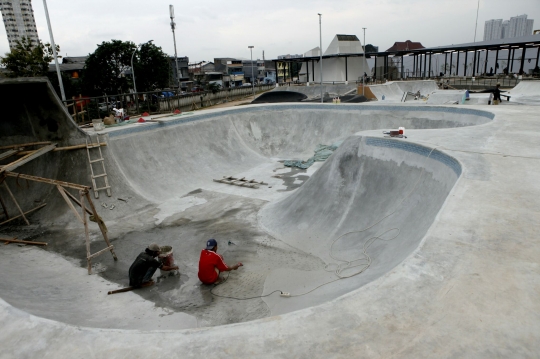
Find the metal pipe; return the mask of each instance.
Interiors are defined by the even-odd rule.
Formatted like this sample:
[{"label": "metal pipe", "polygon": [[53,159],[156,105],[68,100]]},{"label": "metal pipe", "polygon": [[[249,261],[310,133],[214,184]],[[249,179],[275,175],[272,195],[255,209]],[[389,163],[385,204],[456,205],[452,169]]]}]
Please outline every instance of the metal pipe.
[{"label": "metal pipe", "polygon": [[249,50],[250,49],[251,55],[251,59],[252,75],[252,80],[251,78],[252,85],[252,89],[253,99],[255,95],[254,90],[254,72],[253,67],[252,52],[252,48],[253,50],[254,46],[248,46]]},{"label": "metal pipe", "polygon": [[320,77],[321,97],[321,103],[323,103],[323,89],[322,85],[323,81],[323,73],[322,54],[322,19],[321,21],[322,14],[318,13],[319,18],[320,38]]},{"label": "metal pipe", "polygon": [[179,91],[180,89],[180,75],[179,71],[177,55],[177,51],[175,35],[175,25],[176,25],[174,21],[174,7],[173,5],[169,5],[171,23],[170,23],[173,35],[174,48],[175,52],[176,75],[176,80]]},{"label": "metal pipe", "polygon": [[[367,63],[366,57],[365,42],[365,30],[368,29],[364,27],[363,30],[363,45],[364,59],[366,62]],[[365,75],[363,75],[362,78],[363,78],[362,95],[365,96]]]},{"label": "metal pipe", "polygon": [[58,61],[58,57],[55,44],[51,26],[46,0],[43,0],[45,13],[50,37],[52,49],[53,49],[54,60],[58,78],[62,101],[66,102],[66,98],[64,90],[63,83],[61,75]]}]

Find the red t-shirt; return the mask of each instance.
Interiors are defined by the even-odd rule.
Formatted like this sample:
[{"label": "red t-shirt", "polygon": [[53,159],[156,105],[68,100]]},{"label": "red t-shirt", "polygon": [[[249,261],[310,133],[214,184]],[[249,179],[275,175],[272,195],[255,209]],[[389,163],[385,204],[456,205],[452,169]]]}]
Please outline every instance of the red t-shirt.
[{"label": "red t-shirt", "polygon": [[218,274],[215,270],[216,267],[220,272],[228,270],[228,266],[224,262],[222,256],[214,252],[209,250],[203,249],[200,256],[198,278],[199,276],[200,281],[206,284],[211,284],[215,282],[218,278]]}]

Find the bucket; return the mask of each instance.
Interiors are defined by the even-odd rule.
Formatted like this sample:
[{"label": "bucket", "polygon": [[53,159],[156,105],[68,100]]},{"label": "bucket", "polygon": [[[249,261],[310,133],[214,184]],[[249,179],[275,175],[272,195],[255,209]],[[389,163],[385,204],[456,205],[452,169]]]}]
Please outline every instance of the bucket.
[{"label": "bucket", "polygon": [[[158,257],[164,266],[172,266],[176,265],[174,263],[173,250],[171,246],[163,246],[159,248],[161,252]],[[160,272],[162,276],[167,276],[173,274],[177,271],[164,271],[160,269]]]},{"label": "bucket", "polygon": [[92,121],[94,130],[97,131],[101,131],[105,129],[105,127],[102,119],[93,119]]}]

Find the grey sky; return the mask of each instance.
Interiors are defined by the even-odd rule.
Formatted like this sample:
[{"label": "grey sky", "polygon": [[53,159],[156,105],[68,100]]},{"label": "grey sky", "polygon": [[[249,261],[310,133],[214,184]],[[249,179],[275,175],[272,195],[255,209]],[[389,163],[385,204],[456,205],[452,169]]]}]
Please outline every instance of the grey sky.
[{"label": "grey sky", "polygon": [[[167,53],[173,55],[174,51],[168,8],[170,3],[175,6],[178,56],[189,56],[191,62],[204,60],[212,61],[214,57],[250,57],[248,45],[254,45],[253,58],[262,58],[263,49],[267,60],[283,54],[300,54],[319,45],[319,27],[317,13],[322,13],[323,49],[327,47],[335,34],[356,34],[362,42],[362,27],[366,27],[366,42],[378,45],[381,51],[387,49],[396,41],[412,40],[421,42],[425,46],[434,46],[472,42],[474,37],[477,0],[299,0],[245,1],[235,0],[221,1],[211,0],[189,1],[167,0],[47,0],[56,43],[61,46],[61,56],[81,56],[93,52],[99,43],[113,39],[133,41],[139,43],[152,40]],[[495,18],[508,19],[512,16],[524,14],[535,20],[534,29],[540,29],[540,0],[480,0],[477,40],[482,40],[484,21]],[[49,38],[42,0],[32,0],[38,31],[43,42],[49,42]],[[5,54],[9,49],[5,28],[0,26],[0,54]]]}]

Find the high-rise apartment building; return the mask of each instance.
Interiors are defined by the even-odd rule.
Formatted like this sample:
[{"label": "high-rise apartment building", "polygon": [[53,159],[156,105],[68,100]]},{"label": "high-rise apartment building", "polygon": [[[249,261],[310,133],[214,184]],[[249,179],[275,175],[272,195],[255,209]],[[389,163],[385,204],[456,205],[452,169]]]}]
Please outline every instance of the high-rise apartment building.
[{"label": "high-rise apartment building", "polygon": [[503,38],[501,36],[501,35],[503,20],[501,19],[493,19],[485,22],[484,31],[484,36],[483,40],[486,41]]},{"label": "high-rise apartment building", "polygon": [[20,40],[24,37],[28,37],[33,45],[37,45],[39,41],[31,0],[0,0],[0,8],[8,39],[10,48],[13,49],[16,45],[17,40]]},{"label": "high-rise apartment building", "polygon": [[527,15],[525,14],[515,17],[511,17],[510,20],[494,19],[486,21],[484,29],[484,41],[518,37],[532,34],[534,19],[527,19]]}]

